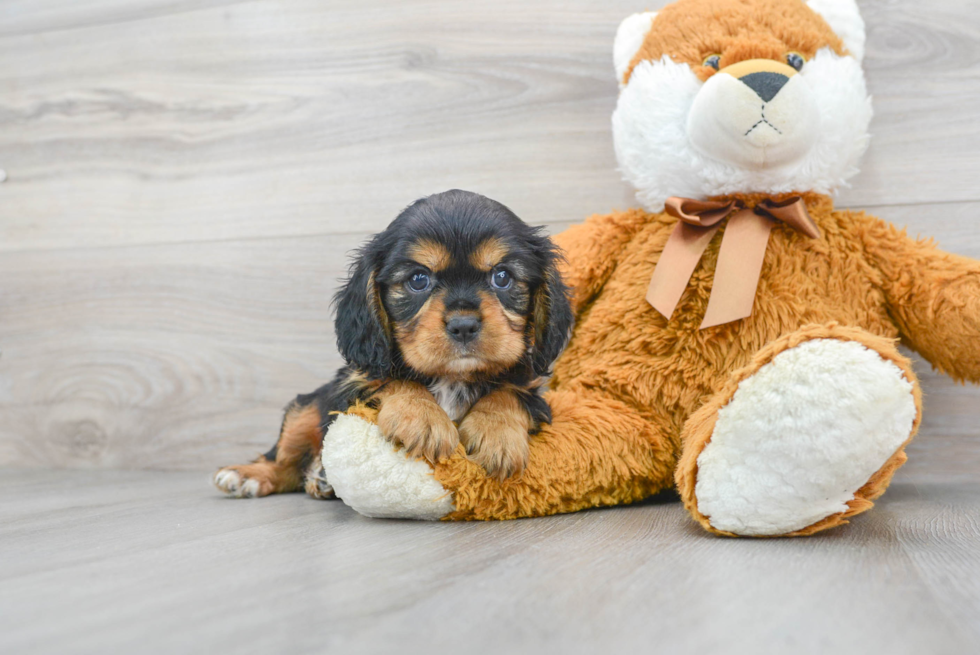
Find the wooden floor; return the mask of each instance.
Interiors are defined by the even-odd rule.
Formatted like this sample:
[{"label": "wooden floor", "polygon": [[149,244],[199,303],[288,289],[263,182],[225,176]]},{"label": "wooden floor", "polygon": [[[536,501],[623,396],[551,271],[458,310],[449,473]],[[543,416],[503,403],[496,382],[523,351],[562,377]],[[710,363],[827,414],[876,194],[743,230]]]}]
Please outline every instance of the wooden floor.
[{"label": "wooden floor", "polygon": [[722,540],[702,532],[673,499],[557,517],[500,523],[443,524],[365,519],[337,501],[316,501],[298,494],[255,500],[225,499],[212,490],[204,473],[79,471],[69,473],[8,471],[0,479],[0,653],[443,653],[793,653],[963,655],[980,651],[980,482],[919,482],[901,475],[878,506],[846,527],[808,540]]}]

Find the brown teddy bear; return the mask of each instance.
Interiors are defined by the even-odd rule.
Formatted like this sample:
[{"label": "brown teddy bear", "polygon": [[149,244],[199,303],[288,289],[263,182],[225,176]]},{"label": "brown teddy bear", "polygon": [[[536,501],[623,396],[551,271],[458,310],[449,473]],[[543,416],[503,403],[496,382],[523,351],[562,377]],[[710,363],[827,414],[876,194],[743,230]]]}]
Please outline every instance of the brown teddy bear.
[{"label": "brown teddy bear", "polygon": [[871,507],[906,458],[904,450],[920,422],[920,390],[909,361],[896,350],[899,339],[955,379],[980,381],[980,262],[944,253],[865,213],[835,209],[830,195],[855,173],[866,144],[871,108],[861,70],[865,31],[854,0],[681,0],[659,12],[631,16],[620,27],[613,52],[622,92],[612,121],[618,162],[645,208],[594,217],[556,237],[569,258],[564,272],[573,287],[578,326],[556,369],[549,398],[554,418],[532,441],[529,464],[522,476],[499,482],[459,451],[434,466],[407,457],[384,439],[363,407],[339,417],[325,438],[322,458],[327,478],[344,501],[366,515],[458,520],[529,517],[632,502],[675,486],[693,517],[710,532],[731,535],[801,535],[827,529]]}]

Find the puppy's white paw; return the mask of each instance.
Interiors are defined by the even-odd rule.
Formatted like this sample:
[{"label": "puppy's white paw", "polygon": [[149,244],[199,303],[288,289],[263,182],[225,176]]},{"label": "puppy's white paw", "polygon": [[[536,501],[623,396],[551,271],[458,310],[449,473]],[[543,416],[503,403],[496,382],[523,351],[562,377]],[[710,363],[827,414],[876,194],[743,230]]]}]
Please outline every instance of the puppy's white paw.
[{"label": "puppy's white paw", "polygon": [[245,478],[237,471],[231,467],[227,467],[219,470],[214,476],[213,482],[220,490],[233,497],[242,498],[252,498],[257,497],[260,487],[259,483],[256,479]]}]

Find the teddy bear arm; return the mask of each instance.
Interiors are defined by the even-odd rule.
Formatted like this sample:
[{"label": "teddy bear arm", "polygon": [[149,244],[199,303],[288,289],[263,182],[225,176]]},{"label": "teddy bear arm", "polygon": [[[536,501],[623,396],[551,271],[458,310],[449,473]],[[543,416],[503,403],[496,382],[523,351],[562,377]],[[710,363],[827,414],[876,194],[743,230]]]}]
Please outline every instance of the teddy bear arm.
[{"label": "teddy bear arm", "polygon": [[980,261],[942,251],[930,240],[911,240],[904,231],[877,219],[865,232],[865,245],[882,276],[881,282],[889,312],[899,329],[904,343],[919,353],[938,369],[956,379],[980,383]]},{"label": "teddy bear arm", "polygon": [[647,222],[645,213],[639,209],[602,215],[594,215],[581,224],[575,225],[552,238],[562,250],[566,260],[561,264],[561,271],[565,281],[574,291],[572,300],[573,310],[576,314],[596,296],[615,269],[622,251],[636,233]]}]

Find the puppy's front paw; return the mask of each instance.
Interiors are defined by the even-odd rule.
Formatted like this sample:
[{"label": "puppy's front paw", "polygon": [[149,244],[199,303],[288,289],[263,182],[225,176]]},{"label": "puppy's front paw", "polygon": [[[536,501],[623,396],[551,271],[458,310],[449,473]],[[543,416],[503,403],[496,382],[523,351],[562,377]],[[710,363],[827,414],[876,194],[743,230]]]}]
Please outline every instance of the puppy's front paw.
[{"label": "puppy's front paw", "polygon": [[433,463],[452,454],[459,442],[459,435],[456,427],[443,409],[434,401],[417,394],[395,394],[385,398],[379,412],[377,422],[382,433],[389,439],[402,444],[410,456],[423,457]]},{"label": "puppy's front paw", "polygon": [[459,430],[462,443],[466,446],[468,456],[486,470],[488,475],[502,481],[507,478],[521,474],[526,466],[529,458],[529,436],[527,430],[501,421],[472,419],[468,416],[461,424]]},{"label": "puppy's front paw", "polygon": [[459,427],[460,439],[467,451],[468,457],[485,468],[489,476],[502,480],[521,474],[527,465],[529,457],[529,440],[530,418],[512,395],[505,392],[494,392],[478,402],[463,420]]}]

